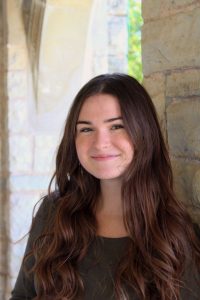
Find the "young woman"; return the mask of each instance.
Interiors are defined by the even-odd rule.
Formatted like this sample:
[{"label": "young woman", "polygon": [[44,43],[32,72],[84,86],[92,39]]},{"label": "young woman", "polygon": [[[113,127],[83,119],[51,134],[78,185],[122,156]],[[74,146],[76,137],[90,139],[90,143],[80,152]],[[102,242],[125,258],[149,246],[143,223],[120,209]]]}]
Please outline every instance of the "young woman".
[{"label": "young woman", "polygon": [[56,161],[56,170],[53,178],[56,184],[56,191],[45,197],[33,221],[24,260],[11,299],[39,299],[72,300],[76,299],[93,300],[129,299],[134,300],[194,300],[200,299],[200,245],[191,220],[183,205],[174,196],[171,165],[152,102],[147,92],[134,78],[124,74],[107,74],[98,76],[88,82],[77,94],[68,116],[62,140],[58,150]]}]

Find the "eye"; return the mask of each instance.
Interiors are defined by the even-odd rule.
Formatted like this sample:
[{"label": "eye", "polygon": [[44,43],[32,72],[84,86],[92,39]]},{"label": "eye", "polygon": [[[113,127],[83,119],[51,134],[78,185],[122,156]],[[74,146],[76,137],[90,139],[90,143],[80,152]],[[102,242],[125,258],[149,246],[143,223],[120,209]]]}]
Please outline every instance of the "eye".
[{"label": "eye", "polygon": [[92,128],[86,127],[79,129],[79,132],[86,133],[92,131]]},{"label": "eye", "polygon": [[125,127],[121,124],[114,124],[113,126],[112,124],[111,130],[115,130],[124,128]]}]

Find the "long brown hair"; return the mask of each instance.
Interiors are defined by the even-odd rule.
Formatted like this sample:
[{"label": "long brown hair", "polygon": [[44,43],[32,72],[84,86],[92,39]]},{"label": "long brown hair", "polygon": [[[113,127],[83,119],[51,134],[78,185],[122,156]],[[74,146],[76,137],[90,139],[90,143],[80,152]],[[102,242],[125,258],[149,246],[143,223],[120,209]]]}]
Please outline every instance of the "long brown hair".
[{"label": "long brown hair", "polygon": [[35,264],[32,270],[37,278],[39,295],[34,299],[80,299],[84,289],[83,282],[77,268],[78,264],[86,254],[91,241],[95,238],[97,225],[95,215],[96,200],[100,191],[99,180],[95,178],[80,166],[75,149],[76,125],[81,108],[84,102],[89,96],[101,93],[113,95],[119,100],[124,124],[134,146],[134,158],[123,177],[122,194],[124,223],[130,239],[127,249],[126,255],[121,258],[115,276],[115,290],[117,299],[128,299],[127,288],[132,288],[141,300],[155,299],[168,300],[180,299],[180,289],[183,283],[181,279],[190,257],[200,269],[200,246],[193,229],[191,220],[183,205],[177,201],[173,191],[173,179],[170,161],[159,125],[154,106],[146,90],[133,78],[124,74],[106,74],[95,77],[91,80],[80,90],[75,99],[68,115],[64,132],[56,157],[56,170],[52,179],[55,183],[58,194],[55,200],[55,209],[53,213],[52,223],[34,243],[32,254],[35,258]]}]

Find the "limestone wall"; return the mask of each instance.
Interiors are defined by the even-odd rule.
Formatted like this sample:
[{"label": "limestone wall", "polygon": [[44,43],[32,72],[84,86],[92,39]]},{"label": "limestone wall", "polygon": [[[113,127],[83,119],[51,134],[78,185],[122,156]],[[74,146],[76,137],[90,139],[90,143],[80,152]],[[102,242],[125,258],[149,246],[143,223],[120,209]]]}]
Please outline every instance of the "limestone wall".
[{"label": "limestone wall", "polygon": [[152,96],[160,117],[163,130],[167,139],[171,156],[174,171],[176,192],[180,200],[185,202],[194,219],[200,223],[200,209],[196,208],[200,205],[200,2],[192,0],[177,0],[173,1],[167,0],[151,0],[144,1],[142,6],[144,23],[142,31],[142,49],[144,80],[144,84]]},{"label": "limestone wall", "polygon": [[8,109],[7,96],[5,87],[6,83],[6,68],[5,59],[6,61],[5,37],[6,33],[5,28],[5,20],[3,12],[5,8],[2,0],[0,3],[0,59],[0,299],[4,300],[6,289],[9,270],[8,267],[8,247],[9,229],[7,221],[8,214],[7,216],[9,202],[8,201],[8,154],[7,129],[7,113]]}]

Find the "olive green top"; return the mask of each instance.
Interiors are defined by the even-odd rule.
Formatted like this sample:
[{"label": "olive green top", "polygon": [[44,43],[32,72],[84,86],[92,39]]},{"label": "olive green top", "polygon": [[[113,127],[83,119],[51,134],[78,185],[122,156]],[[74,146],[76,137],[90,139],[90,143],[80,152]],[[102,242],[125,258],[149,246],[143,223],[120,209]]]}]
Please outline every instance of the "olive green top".
[{"label": "olive green top", "polygon": [[[112,300],[116,299],[114,295],[114,277],[115,269],[120,259],[129,240],[129,237],[115,238],[97,237],[91,244],[86,255],[83,260],[79,263],[78,268],[84,284],[84,296],[83,300]],[[37,296],[37,286],[34,280],[34,275],[32,275],[28,278],[24,272],[23,268],[21,267],[15,286],[12,292],[11,300],[30,300]],[[200,285],[197,284],[196,278],[200,279],[200,275],[193,272],[193,268],[192,267],[187,270],[184,280],[186,283],[186,287],[181,289],[181,300],[200,300]],[[47,200],[42,203],[36,216],[30,233],[29,238],[25,252],[26,253],[30,251],[32,243],[40,234],[44,227],[49,205],[53,201]],[[130,300],[139,300],[132,290],[128,290]],[[29,269],[34,263],[34,258],[30,258],[27,264]]]}]

